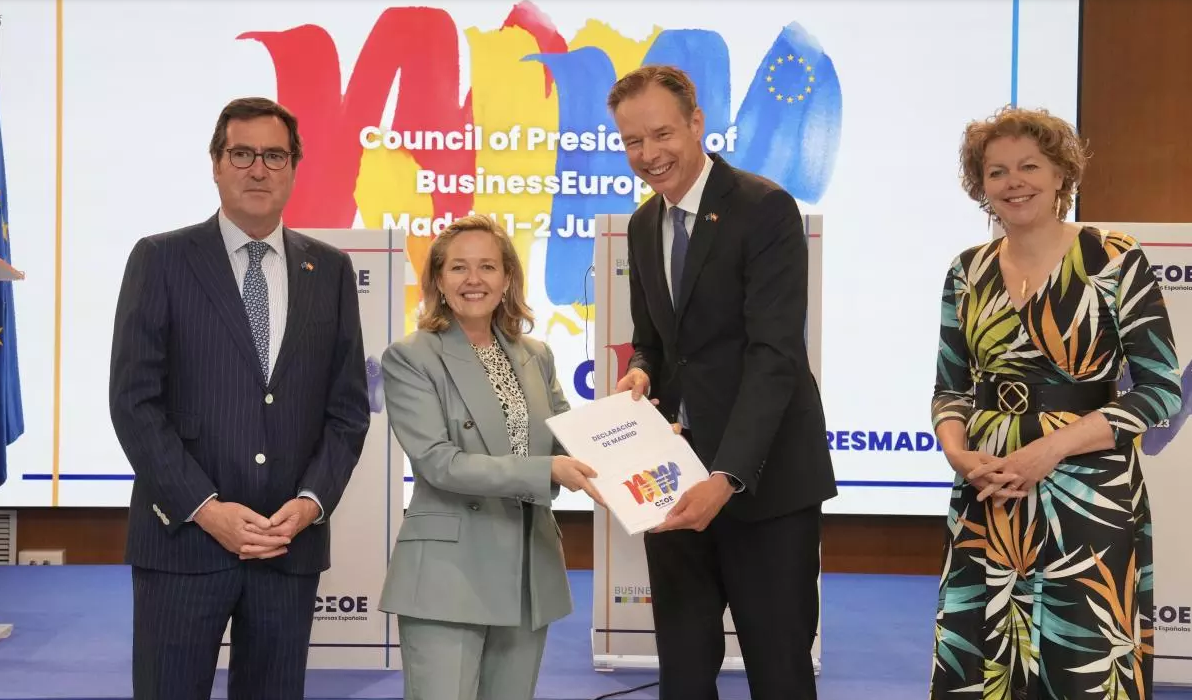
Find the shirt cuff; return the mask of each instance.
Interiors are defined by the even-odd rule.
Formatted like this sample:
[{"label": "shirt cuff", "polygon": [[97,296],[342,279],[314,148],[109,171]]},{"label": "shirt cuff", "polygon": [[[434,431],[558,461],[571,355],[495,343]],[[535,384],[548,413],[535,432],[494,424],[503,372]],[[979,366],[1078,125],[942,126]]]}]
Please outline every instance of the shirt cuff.
[{"label": "shirt cuff", "polygon": [[315,502],[319,509],[319,516],[311,523],[315,525],[324,523],[324,510],[318,497],[309,489],[301,489],[298,494],[298,498],[309,498]]},{"label": "shirt cuff", "polygon": [[731,474],[721,471],[714,471],[709,475],[721,474],[725,475],[730,484],[734,487],[734,493],[742,493],[745,489],[745,485],[738,478]]},{"label": "shirt cuff", "polygon": [[193,522],[193,518],[202,507],[211,500],[217,497],[218,493],[213,493],[198,506],[191,514],[186,520],[185,522]]}]

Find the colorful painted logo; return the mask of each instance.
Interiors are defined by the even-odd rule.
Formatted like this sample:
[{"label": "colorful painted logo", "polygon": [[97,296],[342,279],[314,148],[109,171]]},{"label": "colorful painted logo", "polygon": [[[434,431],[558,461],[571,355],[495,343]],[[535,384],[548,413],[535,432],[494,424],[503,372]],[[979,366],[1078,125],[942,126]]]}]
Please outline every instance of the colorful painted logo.
[{"label": "colorful painted logo", "polygon": [[681,472],[679,466],[673,462],[668,462],[653,469],[645,470],[629,479],[623,482],[638,505],[650,503],[656,506],[668,505],[674,501],[674,497],[678,492]]},{"label": "colorful painted logo", "polygon": [[[833,61],[813,35],[797,23],[782,25],[758,18],[759,28],[773,26],[771,44],[746,85],[732,85],[728,44],[717,31],[660,27],[642,40],[626,37],[601,20],[590,19],[568,39],[560,34],[549,17],[529,2],[518,2],[498,28],[459,27],[447,10],[425,7],[393,7],[380,14],[356,57],[343,57],[329,31],[312,23],[278,31],[248,31],[236,38],[260,42],[273,60],[279,101],[296,113],[305,142],[305,156],[284,218],[296,228],[351,228],[358,216],[366,229],[408,224],[407,255],[416,275],[422,268],[435,228],[472,211],[492,215],[507,227],[527,269],[542,269],[545,296],[555,308],[546,327],[558,324],[577,336],[592,316],[586,271],[594,255],[595,215],[632,213],[642,198],[605,102],[615,79],[644,64],[675,64],[691,74],[705,118],[706,147],[734,165],[778,182],[800,201],[818,202],[827,189],[835,164],[842,122],[842,92]],[[420,292],[411,285],[406,296],[407,319],[412,323]],[[392,120],[378,124],[393,91],[397,95]],[[541,268],[529,259],[536,240],[542,257]],[[729,100],[734,93],[744,95],[734,114]],[[353,66],[350,76],[340,74],[344,64]]]}]

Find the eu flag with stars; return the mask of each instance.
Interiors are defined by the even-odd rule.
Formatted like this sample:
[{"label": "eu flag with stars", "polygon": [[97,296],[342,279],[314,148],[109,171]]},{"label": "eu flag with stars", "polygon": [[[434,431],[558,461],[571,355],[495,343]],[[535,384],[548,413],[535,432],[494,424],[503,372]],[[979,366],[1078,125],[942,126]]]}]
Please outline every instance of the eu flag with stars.
[{"label": "eu flag with stars", "polygon": [[735,166],[775,181],[798,200],[815,203],[824,195],[831,178],[841,137],[842,111],[842,91],[833,61],[813,35],[797,23],[791,22],[781,30],[757,70],[736,116],[740,142],[735,152],[725,156]]},{"label": "eu flag with stars", "polygon": [[[7,449],[24,431],[24,423],[18,367],[17,338],[15,320],[13,285],[11,281],[0,282],[0,424],[3,428],[3,443],[0,447],[0,486],[7,480]],[[8,196],[2,134],[0,137],[0,259],[11,265],[11,249],[8,222]]]}]

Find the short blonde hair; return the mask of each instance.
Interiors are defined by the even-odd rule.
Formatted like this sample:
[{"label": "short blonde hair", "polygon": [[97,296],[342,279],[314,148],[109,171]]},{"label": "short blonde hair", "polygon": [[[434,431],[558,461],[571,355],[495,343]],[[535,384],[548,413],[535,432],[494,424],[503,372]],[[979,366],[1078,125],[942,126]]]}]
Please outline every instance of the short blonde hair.
[{"label": "short blonde hair", "polygon": [[672,94],[678,101],[681,112],[689,124],[697,107],[696,86],[687,74],[677,67],[665,65],[646,65],[638,68],[622,77],[613,85],[607,98],[608,109],[614,113],[623,101],[641,94],[652,84],[658,85]]},{"label": "short blonde hair", "polygon": [[422,274],[421,284],[422,302],[417,322],[417,328],[434,332],[441,332],[449,327],[453,314],[438,286],[449,246],[454,238],[467,231],[482,231],[491,234],[497,242],[501,253],[503,268],[510,285],[501,302],[494,311],[494,323],[511,340],[533,329],[534,323],[533,315],[525,300],[523,268],[508,234],[496,221],[485,215],[475,214],[456,219],[439,234],[432,244]]},{"label": "short blonde hair", "polygon": [[985,151],[990,142],[1001,137],[1030,137],[1036,141],[1040,150],[1062,173],[1063,181],[1057,195],[1057,218],[1063,220],[1073,205],[1076,192],[1081,181],[1089,155],[1072,125],[1042,109],[1034,110],[1006,106],[984,121],[973,121],[966,126],[960,152],[962,186],[967,193],[989,215],[996,216],[984,190]]}]

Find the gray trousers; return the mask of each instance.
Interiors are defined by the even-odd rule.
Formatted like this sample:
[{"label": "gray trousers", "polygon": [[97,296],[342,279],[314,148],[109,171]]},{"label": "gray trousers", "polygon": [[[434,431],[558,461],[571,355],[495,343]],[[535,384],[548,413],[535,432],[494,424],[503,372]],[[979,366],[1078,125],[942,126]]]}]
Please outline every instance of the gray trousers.
[{"label": "gray trousers", "polygon": [[[547,626],[531,631],[530,616],[531,610],[528,557],[523,556],[521,623],[518,627],[507,627],[461,624],[398,615],[405,700],[533,700],[547,634]],[[530,519],[524,521],[524,552],[528,552]]]}]

